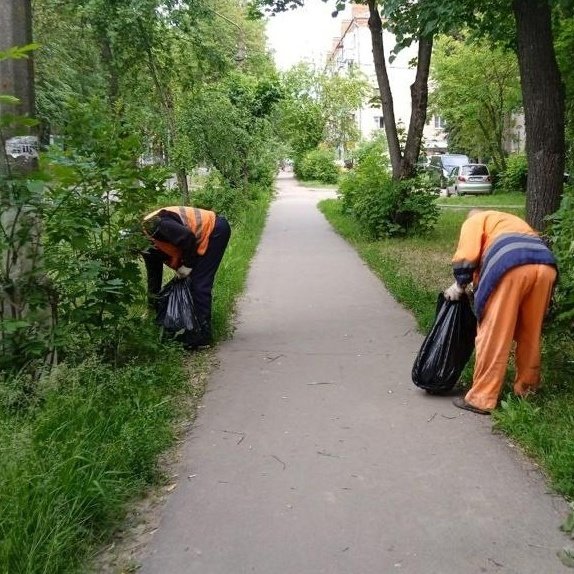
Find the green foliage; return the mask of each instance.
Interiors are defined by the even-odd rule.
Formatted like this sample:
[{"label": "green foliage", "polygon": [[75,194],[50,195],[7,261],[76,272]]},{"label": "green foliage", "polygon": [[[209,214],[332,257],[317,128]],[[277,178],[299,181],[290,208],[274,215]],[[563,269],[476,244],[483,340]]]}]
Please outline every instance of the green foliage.
[{"label": "green foliage", "polygon": [[572,54],[574,51],[574,20],[572,13],[565,10],[555,9],[554,28],[556,57],[559,65],[565,89],[565,117],[566,123],[565,127],[566,143],[566,168],[570,173],[574,173],[574,68],[572,60]]},{"label": "green foliage", "polygon": [[388,161],[385,154],[385,149],[380,141],[376,141],[360,152],[355,169],[341,177],[340,191],[343,209],[357,218],[371,236],[377,238],[428,232],[432,229],[437,219],[439,211],[435,201],[436,195],[433,185],[425,175],[397,182],[393,181],[388,170]]},{"label": "green foliage", "polygon": [[306,181],[318,181],[323,183],[332,184],[337,183],[339,176],[339,170],[334,163],[333,154],[329,149],[315,149],[310,151],[303,157],[295,161],[294,168],[295,175],[300,179]]},{"label": "green foliage", "polygon": [[348,157],[348,152],[354,148],[359,140],[361,135],[354,115],[355,111],[361,108],[368,94],[372,89],[366,79],[358,69],[352,67],[345,73],[328,73],[321,76],[322,99],[326,121],[324,140],[325,144],[331,148],[340,150],[344,158]]},{"label": "green foliage", "polygon": [[190,98],[182,112],[182,119],[191,138],[190,160],[195,164],[204,164],[216,168],[229,186],[236,188],[245,187],[250,181],[268,184],[272,181],[279,158],[275,156],[271,127],[269,117],[282,95],[276,82],[265,79],[260,80],[244,75],[233,75],[223,84],[215,85]]},{"label": "green foliage", "polygon": [[[35,158],[11,160],[6,151],[6,136],[21,133],[29,135],[29,128],[37,124],[35,119],[22,116],[6,111],[19,103],[19,99],[9,94],[0,93],[0,120],[0,373],[8,369],[17,371],[33,363],[36,369],[53,347],[54,294],[43,273],[40,240],[40,218],[43,201],[43,179],[37,172]],[[20,47],[14,47],[0,53],[0,62],[9,59],[24,59],[37,47],[36,43]]]},{"label": "green foliage", "polygon": [[344,156],[354,147],[360,136],[353,114],[363,103],[369,90],[368,84],[360,72],[351,67],[347,75],[315,70],[308,64],[298,64],[286,72],[282,78],[284,97],[276,115],[277,129],[282,140],[290,145],[293,157],[296,161],[301,159],[306,153],[316,148],[322,141],[328,147],[341,150]]},{"label": "green foliage", "polygon": [[497,190],[503,193],[524,192],[526,191],[528,166],[527,159],[525,154],[514,154],[509,156],[506,163],[506,167],[500,174],[497,186]]},{"label": "green foliage", "polygon": [[432,66],[432,77],[437,86],[431,96],[431,108],[445,119],[449,132],[449,147],[464,150],[469,155],[477,157],[491,157],[494,164],[500,170],[504,170],[506,154],[504,148],[505,129],[509,122],[512,113],[518,110],[521,104],[521,94],[517,59],[514,53],[491,45],[485,41],[460,40],[449,37],[442,37],[436,42]]},{"label": "green foliage", "polygon": [[309,65],[299,64],[284,73],[281,79],[284,95],[284,99],[278,107],[275,119],[278,131],[282,140],[288,143],[295,159],[302,158],[307,152],[316,148],[323,139],[326,124],[326,120],[319,96],[319,85],[317,79],[317,74]]},{"label": "green foliage", "polygon": [[[181,349],[159,343],[156,330],[147,317],[134,318],[133,306],[129,324],[138,337],[132,346],[122,345],[121,352],[133,360],[117,368],[90,357],[76,366],[64,365],[37,380],[27,374],[0,378],[0,571],[32,573],[82,571],[82,562],[91,550],[106,538],[121,518],[125,504],[148,485],[163,480],[157,457],[174,439],[174,424],[203,393],[202,385],[190,386],[190,376],[196,379],[208,369],[210,355],[194,354],[188,370],[183,370]],[[245,283],[250,263],[262,232],[271,195],[270,189],[257,188],[250,191],[250,197],[236,214],[232,237],[219,271],[214,291],[213,323],[216,337],[220,338],[230,334],[235,302]],[[84,357],[90,351],[83,348]]]},{"label": "green foliage", "polygon": [[574,325],[574,240],[573,236],[574,222],[574,191],[573,187],[567,187],[563,196],[560,208],[550,219],[552,223],[551,234],[552,247],[558,263],[559,275],[558,287],[555,294],[555,315],[558,320],[571,329]]},{"label": "green foliage", "polygon": [[65,151],[53,149],[45,161],[52,180],[45,193],[48,204],[45,209],[45,257],[48,273],[58,294],[59,308],[59,344],[65,348],[86,346],[116,361],[120,343],[134,334],[129,319],[131,306],[142,299],[141,279],[138,262],[138,249],[146,245],[140,230],[140,220],[157,194],[164,193],[163,185],[169,174],[163,169],[152,167],[139,168],[132,160],[139,155],[141,145],[137,138],[124,132],[96,101],[71,107],[67,134],[70,147]]},{"label": "green foliage", "polygon": [[194,206],[215,211],[219,215],[224,216],[232,225],[241,222],[244,216],[245,212],[251,208],[251,204],[259,198],[262,188],[256,184],[252,184],[246,189],[239,189],[230,187],[218,171],[212,171],[209,175],[204,185],[192,192],[192,201]]},{"label": "green foliage", "polygon": [[2,261],[0,268],[0,372],[7,369],[17,371],[27,366],[34,368],[40,363],[53,346],[53,315],[55,307],[55,293],[43,271],[39,238],[39,222],[43,204],[42,183],[31,174],[30,179],[14,176],[8,179],[0,178],[1,197],[0,236],[0,254]]},{"label": "green foliage", "polygon": [[132,365],[116,370],[91,359],[75,368],[62,367],[39,382],[35,402],[24,416],[6,416],[4,397],[0,397],[3,421],[0,427],[0,569],[4,572],[68,572],[84,556],[86,548],[97,541],[102,532],[121,516],[123,504],[144,486],[158,480],[157,456],[173,439],[171,423],[181,412],[181,395],[186,389],[186,378],[175,351],[165,348],[155,363]]}]

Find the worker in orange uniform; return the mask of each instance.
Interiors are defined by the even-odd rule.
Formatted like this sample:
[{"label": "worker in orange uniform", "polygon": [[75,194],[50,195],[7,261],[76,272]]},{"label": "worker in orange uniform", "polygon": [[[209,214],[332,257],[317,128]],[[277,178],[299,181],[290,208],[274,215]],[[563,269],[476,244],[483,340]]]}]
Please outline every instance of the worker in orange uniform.
[{"label": "worker in orange uniform", "polygon": [[148,279],[148,295],[153,302],[162,287],[163,263],[172,268],[181,279],[189,278],[199,326],[199,330],[189,334],[184,345],[191,349],[209,345],[212,339],[211,324],[212,290],[216,273],[221,262],[231,234],[230,226],[225,218],[218,216],[212,211],[189,207],[171,206],[154,211],[145,217],[143,223],[144,232],[153,245],[143,253]]},{"label": "worker in orange uniform", "polygon": [[483,414],[489,414],[496,406],[503,384],[512,342],[516,342],[515,360],[516,366],[514,393],[523,397],[535,391],[540,384],[540,341],[543,320],[548,308],[557,274],[555,258],[534,230],[519,217],[498,211],[471,210],[461,229],[458,247],[453,259],[453,270],[456,281],[444,292],[445,298],[457,301],[473,281],[475,311],[478,323],[476,342],[476,359],[472,386],[465,396],[455,398],[453,402],[457,407]]}]

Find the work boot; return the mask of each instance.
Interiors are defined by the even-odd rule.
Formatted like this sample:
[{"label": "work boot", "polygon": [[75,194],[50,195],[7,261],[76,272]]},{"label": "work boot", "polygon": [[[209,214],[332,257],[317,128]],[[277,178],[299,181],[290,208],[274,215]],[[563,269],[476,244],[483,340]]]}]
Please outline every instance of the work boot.
[{"label": "work boot", "polygon": [[200,324],[198,329],[186,332],[185,342],[184,347],[188,350],[193,350],[210,347],[213,343],[210,323],[205,322]]}]

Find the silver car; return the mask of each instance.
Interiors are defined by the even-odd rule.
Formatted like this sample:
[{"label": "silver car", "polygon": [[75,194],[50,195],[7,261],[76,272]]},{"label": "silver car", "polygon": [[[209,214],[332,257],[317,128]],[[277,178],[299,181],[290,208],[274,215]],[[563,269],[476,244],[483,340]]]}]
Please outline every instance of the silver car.
[{"label": "silver car", "polygon": [[449,175],[447,183],[446,192],[447,196],[454,195],[477,194],[492,194],[492,180],[487,166],[483,164],[465,164],[467,165],[457,166],[452,169]]}]

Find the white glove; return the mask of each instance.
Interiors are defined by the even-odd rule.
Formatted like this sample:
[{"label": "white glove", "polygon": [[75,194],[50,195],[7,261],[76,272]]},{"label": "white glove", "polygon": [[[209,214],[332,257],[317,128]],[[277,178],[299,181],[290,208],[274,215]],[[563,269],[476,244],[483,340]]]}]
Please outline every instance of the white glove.
[{"label": "white glove", "polygon": [[181,265],[176,271],[177,276],[181,279],[183,279],[189,276],[192,270],[191,268]]},{"label": "white glove", "polygon": [[444,291],[444,295],[445,299],[452,301],[456,301],[460,299],[462,294],[465,292],[465,289],[456,282],[449,287]]}]

